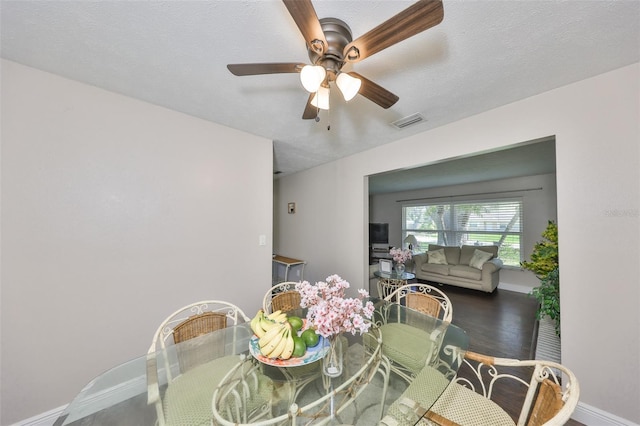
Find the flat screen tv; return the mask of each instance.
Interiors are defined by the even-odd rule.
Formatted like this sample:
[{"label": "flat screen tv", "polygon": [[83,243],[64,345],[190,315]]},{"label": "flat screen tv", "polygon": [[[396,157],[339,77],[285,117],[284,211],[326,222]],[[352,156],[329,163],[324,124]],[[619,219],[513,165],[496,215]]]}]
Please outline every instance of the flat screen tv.
[{"label": "flat screen tv", "polygon": [[383,244],[388,245],[389,237],[389,227],[388,223],[369,223],[369,241],[370,245],[379,244]]}]

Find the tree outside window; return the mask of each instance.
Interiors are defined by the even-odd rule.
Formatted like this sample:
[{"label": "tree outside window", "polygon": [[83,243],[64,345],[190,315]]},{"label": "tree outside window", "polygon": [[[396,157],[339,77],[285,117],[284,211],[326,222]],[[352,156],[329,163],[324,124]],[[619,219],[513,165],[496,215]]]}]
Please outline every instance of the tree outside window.
[{"label": "tree outside window", "polygon": [[413,234],[419,242],[418,251],[426,251],[429,244],[435,244],[449,246],[474,245],[495,245],[499,247],[498,255],[503,261],[505,266],[519,267],[522,260],[521,246],[522,232],[522,201],[518,199],[510,199],[497,201],[459,202],[407,205],[403,206],[403,240],[408,234]]}]

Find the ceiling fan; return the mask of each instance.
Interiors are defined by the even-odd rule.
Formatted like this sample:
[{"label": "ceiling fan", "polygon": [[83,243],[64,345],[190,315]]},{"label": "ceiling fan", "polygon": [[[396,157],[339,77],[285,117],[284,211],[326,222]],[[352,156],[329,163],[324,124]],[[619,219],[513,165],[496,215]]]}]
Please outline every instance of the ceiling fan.
[{"label": "ceiling fan", "polygon": [[395,104],[399,97],[356,72],[341,72],[345,63],[356,63],[382,50],[434,26],[442,22],[444,14],[442,0],[420,0],[353,41],[350,27],[344,22],[336,18],[327,18],[319,19],[310,0],[282,0],[297,25],[305,40],[311,64],[297,63],[263,63],[227,64],[228,71],[238,76],[284,73],[299,73],[303,86],[310,94],[302,118],[307,119],[317,119],[319,109],[329,109],[330,83],[335,82],[347,102],[358,94],[386,109]]}]

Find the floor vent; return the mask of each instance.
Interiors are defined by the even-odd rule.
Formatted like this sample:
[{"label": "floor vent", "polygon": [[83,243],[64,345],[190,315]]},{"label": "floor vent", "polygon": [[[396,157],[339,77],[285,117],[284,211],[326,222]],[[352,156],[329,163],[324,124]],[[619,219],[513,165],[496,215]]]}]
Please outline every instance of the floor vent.
[{"label": "floor vent", "polygon": [[413,114],[398,120],[391,123],[395,128],[401,129],[426,121],[426,119],[419,113]]}]

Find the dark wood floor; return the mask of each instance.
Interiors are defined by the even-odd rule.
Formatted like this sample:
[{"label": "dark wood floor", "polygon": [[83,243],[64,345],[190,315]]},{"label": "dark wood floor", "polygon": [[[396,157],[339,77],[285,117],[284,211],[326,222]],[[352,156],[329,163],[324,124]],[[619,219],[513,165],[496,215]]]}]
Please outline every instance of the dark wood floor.
[{"label": "dark wood floor", "polygon": [[[525,294],[501,290],[497,290],[489,294],[478,291],[465,289],[453,286],[443,285],[440,287],[450,299],[453,307],[453,323],[466,331],[470,339],[470,350],[479,353],[500,357],[521,359],[533,359],[535,355],[536,321],[535,314],[537,307],[536,299]],[[516,400],[518,394],[524,395],[522,389],[511,389],[503,396],[497,396],[501,406],[505,407],[507,412],[516,420],[520,407],[510,403]],[[582,424],[571,419],[566,425],[577,426]],[[460,375],[466,374],[461,370]]]},{"label": "dark wood floor", "polygon": [[444,285],[440,286],[451,300],[453,307],[453,323],[466,331],[470,339],[470,350],[499,357],[503,357],[523,359],[533,358],[535,349],[534,332],[536,325],[535,313],[537,308],[537,303],[535,299],[525,294],[501,290],[497,290],[491,293],[465,289],[453,286]]}]

